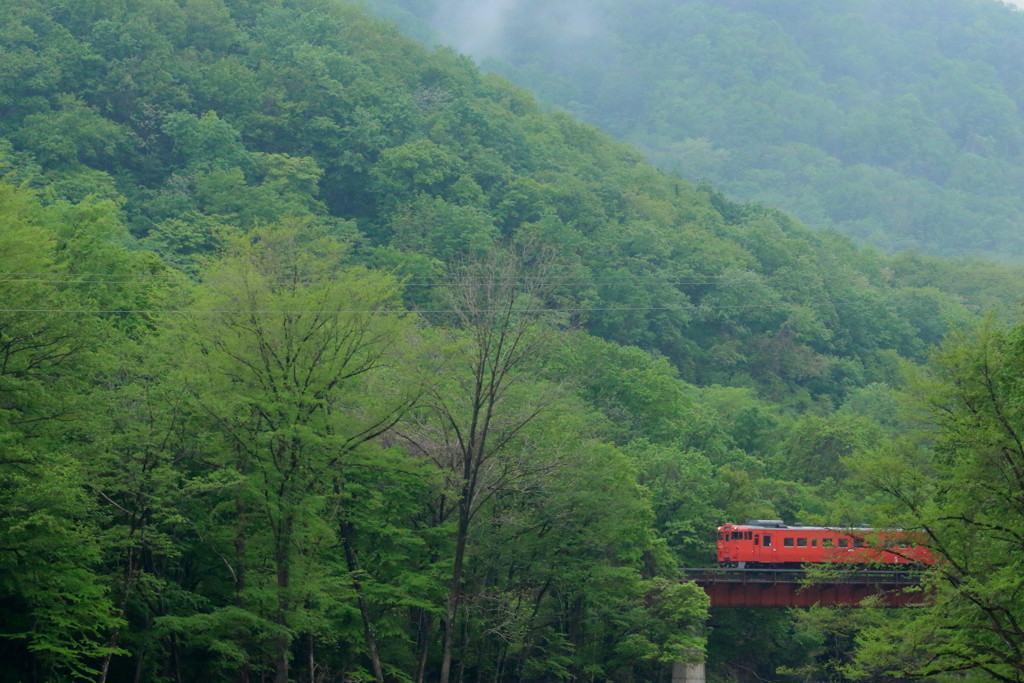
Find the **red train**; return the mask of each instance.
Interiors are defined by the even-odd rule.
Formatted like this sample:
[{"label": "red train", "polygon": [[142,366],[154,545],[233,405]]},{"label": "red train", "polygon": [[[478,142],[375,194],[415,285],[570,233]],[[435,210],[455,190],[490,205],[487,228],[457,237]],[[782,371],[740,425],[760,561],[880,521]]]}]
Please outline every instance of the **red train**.
[{"label": "red train", "polygon": [[742,525],[724,524],[718,528],[717,557],[720,566],[744,568],[775,568],[798,567],[807,563],[873,563],[889,565],[920,564],[931,564],[936,560],[926,548],[914,544],[910,534],[898,531],[882,532],[866,528],[841,529],[824,527],[789,526],[778,520],[754,520]]}]

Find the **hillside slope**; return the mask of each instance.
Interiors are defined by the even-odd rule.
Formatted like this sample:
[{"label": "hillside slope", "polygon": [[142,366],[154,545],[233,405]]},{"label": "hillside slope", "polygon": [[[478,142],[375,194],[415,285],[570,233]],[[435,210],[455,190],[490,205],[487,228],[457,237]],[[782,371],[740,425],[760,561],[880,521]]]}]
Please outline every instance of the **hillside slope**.
[{"label": "hillside slope", "polygon": [[1024,180],[1024,84],[1018,67],[1024,57],[1024,14],[993,0],[903,3],[868,0],[840,3],[679,0],[646,2],[642,11],[621,0],[581,3],[570,0],[467,3],[456,0],[373,0],[368,4],[401,22],[424,40],[455,45],[553,104],[641,148],[653,163],[692,179],[706,179],[730,195],[783,208],[812,226],[832,228],[890,251],[911,248],[942,255],[971,254],[1020,263],[1024,258],[1024,202],[1018,190]]},{"label": "hillside slope", "polygon": [[634,151],[563,115],[546,115],[531,97],[498,79],[481,75],[469,60],[446,50],[427,52],[354,9],[308,1],[281,8],[154,0],[132,8],[114,3],[101,14],[73,4],[55,11],[41,4],[5,2],[1,132],[13,178],[27,178],[53,199],[79,200],[89,194],[123,199],[132,234],[183,268],[217,246],[218,225],[243,227],[302,216],[357,241],[362,259],[420,277],[437,277],[440,267],[509,240],[529,240],[577,260],[561,304],[589,331],[619,343],[639,345],[668,357],[690,382],[750,385],[774,397],[805,404],[821,396],[839,400],[845,388],[891,377],[890,354],[919,359],[951,323],[994,306],[1013,310],[1016,275],[981,263],[933,266],[917,256],[888,260],[826,232],[810,232],[780,211],[732,203],[714,191],[657,173]]}]

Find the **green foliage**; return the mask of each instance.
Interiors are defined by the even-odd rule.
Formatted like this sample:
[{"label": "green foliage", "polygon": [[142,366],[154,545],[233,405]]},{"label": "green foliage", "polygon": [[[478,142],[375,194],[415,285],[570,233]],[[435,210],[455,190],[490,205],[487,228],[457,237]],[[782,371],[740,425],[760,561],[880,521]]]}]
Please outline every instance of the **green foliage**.
[{"label": "green foliage", "polygon": [[[927,348],[989,307],[1014,312],[1022,278],[1014,269],[912,255],[889,258],[830,233],[812,233],[785,214],[656,172],[634,152],[564,114],[546,114],[535,100],[450,50],[423,51],[355,8],[324,1],[148,0],[81,3],[0,3],[0,170],[0,271],[4,308],[0,313],[0,597],[8,617],[0,650],[15,679],[191,680],[205,676],[237,679],[434,680],[447,668],[451,678],[657,680],[673,661],[700,655],[707,600],[694,586],[676,582],[679,563],[709,563],[714,525],[749,518],[822,519],[851,455],[904,437],[908,426],[893,415],[905,365],[927,363]],[[779,650],[791,626],[781,617],[766,619],[768,651]],[[757,50],[746,49],[747,66],[778,75]],[[909,99],[893,105],[892,118],[923,116]],[[627,79],[611,64],[604,90]],[[867,122],[851,136],[885,138]],[[725,633],[739,642],[755,635],[737,627]],[[745,163],[710,149],[720,164]],[[765,48],[786,46],[769,30]],[[990,97],[986,116],[1005,109]],[[810,635],[799,652],[817,652]]]},{"label": "green foliage", "polygon": [[776,459],[776,472],[784,479],[820,484],[829,479],[835,481],[846,477],[842,462],[847,458],[877,445],[882,436],[875,422],[862,417],[841,414],[824,418],[806,414],[792,425],[780,448],[780,454]]},{"label": "green foliage", "polygon": [[[85,478],[75,460],[60,454],[34,453],[31,446],[19,445],[7,432],[1,437],[5,452],[0,462],[0,519],[4,520],[0,541],[0,598],[5,606],[5,621],[0,637],[0,648],[10,668],[5,675],[30,677],[34,667],[43,680],[91,679],[97,672],[96,662],[104,657],[122,652],[109,641],[111,634],[124,623],[118,618],[106,583],[98,570],[102,551],[93,505],[84,492]],[[36,667],[23,666],[32,661]]]},{"label": "green foliage", "polygon": [[389,148],[382,153],[371,173],[381,196],[397,198],[407,194],[421,192],[436,195],[443,194],[459,177],[461,160],[442,147],[426,139],[420,139],[400,146]]},{"label": "green foliage", "polygon": [[[672,579],[674,562],[649,531],[651,509],[638,488],[633,463],[614,448],[580,439],[573,430],[578,416],[565,415],[554,426],[562,436],[558,451],[547,456],[560,458],[560,463],[521,482],[519,496],[499,495],[485,515],[478,543],[487,543],[491,551],[475,561],[473,577],[502,577],[499,592],[490,592],[480,584],[473,600],[489,634],[482,658],[474,665],[486,671],[499,661],[516,680],[548,680],[582,675],[625,676],[629,670],[650,677],[671,662],[690,657],[704,645],[702,624],[707,608],[706,596],[692,584],[681,584]],[[643,566],[655,566],[667,577],[644,578]],[[565,629],[571,623],[579,624],[576,629]]]},{"label": "green foliage", "polygon": [[288,635],[282,627],[247,610],[229,606],[206,613],[200,613],[182,617],[167,616],[158,618],[154,626],[156,634],[162,637],[173,637],[192,652],[206,654],[203,658],[208,663],[206,671],[215,676],[229,676],[232,672],[253,664],[252,655],[247,650],[254,642],[271,648],[274,640]]},{"label": "green foliage", "polygon": [[494,247],[498,232],[487,212],[472,206],[461,206],[449,203],[439,197],[431,198],[426,195],[421,195],[397,211],[392,220],[393,237],[391,243],[394,247],[447,262],[453,262],[467,256],[481,256]]},{"label": "green foliage", "polygon": [[126,135],[123,129],[86,106],[73,96],[59,96],[57,105],[59,109],[53,112],[34,114],[25,117],[17,133],[13,136],[14,140],[33,153],[40,162],[51,167],[67,166],[75,163],[109,165],[118,155],[120,146],[126,144]]},{"label": "green foliage", "polygon": [[[754,676],[768,680],[779,680],[779,668],[794,669],[812,662],[822,643],[814,634],[800,628],[797,621],[788,611],[774,609],[733,608],[714,611],[714,627],[709,635],[707,677],[709,681],[742,681]],[[743,658],[735,657],[737,652],[744,652]],[[821,675],[818,668],[815,673]],[[813,680],[830,680],[822,678]]]},{"label": "green foliage", "polygon": [[680,565],[689,567],[706,566],[714,562],[713,551],[706,529],[717,526],[720,520],[742,514],[737,509],[723,510],[717,506],[723,504],[725,482],[716,475],[715,469],[704,455],[696,451],[681,451],[675,448],[655,446],[645,442],[632,442],[625,450],[637,468],[640,482],[649,492],[655,516],[654,525],[673,551]]},{"label": "green foliage", "polygon": [[[415,383],[396,387],[381,374],[395,362],[395,343],[410,333],[392,281],[386,276],[359,269],[341,269],[345,245],[296,226],[263,230],[234,242],[228,255],[205,272],[196,302],[197,317],[187,325],[183,342],[200,353],[194,362],[199,374],[189,383],[200,409],[208,414],[221,432],[220,465],[240,476],[239,511],[265,521],[246,530],[251,543],[265,535],[265,548],[277,577],[262,586],[254,574],[241,589],[245,601],[263,602],[266,615],[279,629],[269,637],[271,661],[279,676],[287,676],[291,638],[315,628],[305,613],[319,582],[336,583],[317,571],[318,557],[311,549],[333,535],[332,518],[346,520],[338,531],[350,528],[348,507],[351,501],[346,474],[365,443],[380,435],[397,419],[417,390]],[[235,575],[261,560],[247,555],[238,558]]]},{"label": "green foliage", "polygon": [[[813,235],[780,212],[730,202],[710,188],[697,188],[644,167],[638,155],[563,115],[546,115],[530,97],[495,78],[481,76],[469,61],[447,49],[426,53],[353,8],[316,2],[294,8],[239,2],[178,4],[154,1],[62,12],[33,5],[10,10],[8,49],[45,77],[25,92],[26,79],[5,81],[4,92],[25,108],[13,108],[4,132],[13,143],[7,164],[53,197],[81,202],[91,193],[123,203],[131,231],[176,265],[195,273],[203,259],[221,246],[220,225],[245,228],[297,219],[344,231],[355,246],[353,259],[373,260],[376,250],[393,247],[449,262],[482,253],[500,241],[533,240],[560,251],[573,266],[558,299],[591,334],[663,354],[687,382],[755,387],[764,395],[804,410],[822,403],[840,404],[846,391],[872,381],[891,381],[891,353],[922,359],[926,346],[985,307],[1011,308],[1020,274],[972,264],[924,264],[905,257],[891,263],[828,234]],[[780,49],[794,47],[777,28],[764,29],[748,11],[742,27]],[[734,15],[690,2],[672,10],[688,20],[711,20]],[[763,56],[733,36],[727,41],[752,69]],[[632,30],[656,30],[648,13]],[[997,294],[987,287],[993,276],[1004,279]],[[921,114],[909,99],[896,110]]]},{"label": "green foliage", "polygon": [[0,595],[6,614],[0,645],[15,677],[48,679],[89,678],[97,672],[96,662],[119,651],[112,636],[122,624],[112,601],[108,584],[100,570],[104,549],[96,504],[87,491],[89,473],[78,458],[83,445],[77,439],[89,423],[87,393],[101,351],[118,337],[116,327],[92,314],[94,306],[131,306],[131,295],[122,282],[92,284],[82,273],[92,267],[114,274],[131,272],[132,258],[104,240],[116,228],[102,207],[41,207],[33,193],[0,183],[0,219],[6,227],[0,239],[0,270],[7,274],[1,286],[5,309],[0,315],[0,454],[0,520]]},{"label": "green foliage", "polygon": [[1020,404],[1024,331],[1019,326],[1005,331],[990,324],[974,335],[950,340],[938,355],[935,376],[917,388],[923,414],[930,424],[929,442],[907,440],[856,460],[857,471],[868,489],[882,496],[879,509],[895,524],[915,529],[940,562],[929,568],[924,583],[929,602],[898,619],[870,625],[858,635],[858,651],[850,671],[862,677],[884,672],[921,678],[964,671],[998,680],[1018,680],[1022,674],[1018,651],[1022,645],[1015,615],[1020,613],[1021,519],[1019,501],[1021,491]]},{"label": "green foliage", "polygon": [[174,112],[167,115],[162,126],[162,131],[169,136],[176,156],[183,167],[191,171],[208,171],[218,168],[228,169],[237,167],[245,168],[251,165],[251,154],[245,149],[239,133],[227,122],[222,120],[214,111],[203,113],[198,119],[184,112]]},{"label": "green foliage", "polygon": [[495,24],[475,25],[474,14],[442,0],[373,0],[367,4],[386,16],[397,16],[405,30],[418,36],[433,32],[424,42],[454,44],[551,103],[644,150],[653,163],[694,180],[708,180],[738,198],[784,207],[811,225],[833,228],[891,251],[911,247],[946,255],[969,253],[1020,263],[1023,247],[1015,229],[1024,208],[1015,190],[1021,179],[1024,126],[1018,107],[1024,85],[1009,67],[1022,54],[1018,36],[1024,19],[1008,7],[962,0],[929,9],[893,8],[878,0],[809,7],[797,12],[788,3],[718,3],[702,0],[650,2],[640,15],[630,3],[520,2],[502,9]]}]

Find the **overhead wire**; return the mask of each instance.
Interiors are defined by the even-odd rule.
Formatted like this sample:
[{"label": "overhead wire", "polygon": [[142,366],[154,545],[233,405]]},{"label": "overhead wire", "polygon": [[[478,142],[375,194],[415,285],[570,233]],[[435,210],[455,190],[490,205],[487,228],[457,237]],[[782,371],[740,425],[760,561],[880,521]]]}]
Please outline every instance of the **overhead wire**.
[{"label": "overhead wire", "polygon": [[[550,277],[537,278],[527,277],[484,276],[421,276],[405,278],[397,277],[399,283],[405,286],[427,287],[469,283],[517,283],[537,285],[541,284],[580,287],[622,284],[648,284],[653,283],[677,286],[713,286],[731,283],[747,283],[753,279],[763,281],[798,280],[796,275],[772,275],[754,274],[754,278],[731,275],[704,275],[699,279],[665,276],[597,277],[590,278]],[[42,273],[10,273],[0,273],[0,284],[12,283],[91,284],[150,284],[161,281],[173,282],[174,278],[166,275],[85,273],[63,273],[58,277],[47,277]],[[210,279],[202,281],[209,284],[268,284],[293,281],[310,284],[340,280],[342,276],[311,279],[284,275],[272,278],[266,277],[255,279]]]},{"label": "overhead wire", "polygon": [[[443,287],[455,284],[478,284],[499,282],[504,284],[555,285],[562,287],[596,287],[620,284],[659,284],[667,286],[709,287],[756,282],[791,281],[800,279],[794,274],[754,274],[754,278],[733,275],[704,275],[699,279],[675,278],[667,276],[588,278],[529,278],[505,276],[447,276],[413,277],[398,281],[402,286]],[[0,308],[0,313],[79,314],[191,314],[214,315],[327,313],[339,315],[350,314],[406,314],[413,313],[434,315],[460,313],[455,309],[339,309],[330,311],[291,309],[150,309],[44,308]],[[805,302],[795,301],[722,304],[699,303],[688,306],[629,306],[559,307],[536,309],[518,309],[516,313],[562,313],[629,312],[772,309],[804,305],[819,306],[824,305],[839,306],[865,302],[861,300],[823,300]],[[147,285],[174,281],[173,276],[161,274],[59,273],[60,277],[47,277],[47,272],[0,272],[0,284],[37,283],[67,285]],[[334,281],[342,278],[295,279],[292,275],[250,280],[210,280],[205,284],[222,285],[272,285],[293,280],[307,286]],[[348,281],[347,287],[376,286],[380,283],[364,283]]]},{"label": "overhead wire", "polygon": [[[106,314],[171,314],[230,315],[324,314],[329,315],[365,314],[384,315],[428,314],[433,315],[473,312],[484,313],[504,313],[507,309],[477,309],[470,311],[463,309],[407,309],[397,308],[363,309],[204,309],[197,308],[181,309],[106,309],[34,308],[0,308],[0,313]],[[803,305],[797,302],[734,304],[700,304],[688,306],[604,307],[560,307],[525,309],[512,309],[512,313],[525,314],[558,313],[674,311],[689,312],[729,309],[778,309]],[[825,301],[829,305],[842,305],[864,303],[860,301]]]}]

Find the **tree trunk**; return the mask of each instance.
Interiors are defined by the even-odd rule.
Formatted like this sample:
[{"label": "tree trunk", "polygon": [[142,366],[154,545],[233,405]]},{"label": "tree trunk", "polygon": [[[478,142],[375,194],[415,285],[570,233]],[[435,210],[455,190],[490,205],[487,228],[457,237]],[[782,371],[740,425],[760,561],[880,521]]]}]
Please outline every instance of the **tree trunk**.
[{"label": "tree trunk", "polygon": [[418,619],[419,628],[418,643],[419,648],[418,665],[416,679],[416,683],[424,683],[427,660],[430,649],[430,635],[433,631],[433,617],[428,614],[425,610],[420,609]]},{"label": "tree trunk", "polygon": [[464,490],[463,497],[459,507],[459,518],[451,583],[446,608],[446,615],[444,627],[442,666],[438,683],[449,683],[457,613],[462,597],[462,579],[469,525],[469,521],[471,506],[470,501],[466,500],[468,492]]},{"label": "tree trunk", "polygon": [[[246,609],[244,594],[246,586],[246,560],[245,556],[247,547],[246,528],[246,509],[241,499],[236,499],[236,513],[238,522],[235,532],[234,546],[235,556],[234,578],[235,606],[241,609]],[[248,662],[243,662],[240,666],[238,674],[238,683],[249,683],[251,676],[251,670]],[[241,466],[238,470],[243,471]]]},{"label": "tree trunk", "polygon": [[315,674],[316,669],[314,651],[314,637],[311,631],[308,636],[308,657],[309,679],[310,683],[315,683],[316,679]]},{"label": "tree trunk", "polygon": [[349,571],[353,575],[352,584],[356,593],[358,607],[362,618],[365,642],[369,652],[376,683],[385,683],[377,645],[361,583],[358,578],[359,568],[358,561],[351,540],[354,530],[350,522],[343,520],[339,522],[343,546]]},{"label": "tree trunk", "polygon": [[[277,571],[278,613],[277,624],[283,628],[287,628],[288,614],[290,610],[288,591],[290,587],[290,565],[291,519],[282,520],[280,533],[276,543],[275,560]],[[289,683],[289,656],[290,638],[286,633],[277,637],[275,645],[275,672],[274,683]]]}]

